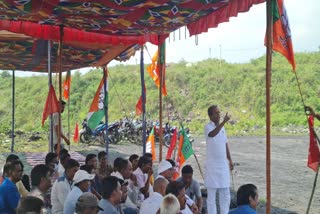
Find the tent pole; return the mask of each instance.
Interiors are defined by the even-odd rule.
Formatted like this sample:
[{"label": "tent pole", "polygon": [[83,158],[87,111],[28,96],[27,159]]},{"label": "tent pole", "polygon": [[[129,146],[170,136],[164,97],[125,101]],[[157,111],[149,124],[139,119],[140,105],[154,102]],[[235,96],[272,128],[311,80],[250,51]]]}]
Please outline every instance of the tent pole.
[{"label": "tent pole", "polygon": [[[52,84],[52,78],[51,61],[51,42],[52,41],[48,40],[48,88],[49,86],[49,89]],[[52,114],[50,114],[50,126],[49,141],[48,146],[49,152],[53,152],[53,125]]]},{"label": "tent pole", "polygon": [[61,147],[61,129],[62,125],[61,116],[61,112],[62,94],[62,86],[61,88],[62,82],[62,58],[63,34],[63,26],[60,26],[60,32],[59,49],[59,53],[58,57],[59,65],[59,78],[58,76],[59,84],[59,109],[58,126],[58,153],[60,153]]},{"label": "tent pole", "polygon": [[[70,92],[71,84],[67,87],[69,87],[68,90],[68,138],[70,141]],[[69,70],[67,76],[69,75],[70,80],[71,82],[71,73]],[[68,148],[70,152],[71,143],[70,143],[68,147]]]},{"label": "tent pole", "polygon": [[272,0],[267,0],[266,6],[267,22],[266,45],[267,46],[266,51],[266,106],[266,191],[267,197],[266,210],[266,214],[270,214],[271,212],[271,138],[271,125],[270,102],[270,93],[271,79],[272,57],[272,26],[273,22],[272,11]]},{"label": "tent pole", "polygon": [[[161,62],[161,56],[162,52],[161,48],[161,44],[159,42],[158,47],[158,57],[157,66],[159,69],[160,86],[159,87],[159,142],[160,140],[159,145],[159,162],[161,162],[162,158],[163,137],[163,133],[162,118],[162,95],[163,77],[163,72]],[[160,36],[158,36],[158,41],[160,41]]]},{"label": "tent pole", "polygon": [[146,152],[146,104],[146,97],[145,88],[144,71],[144,48],[142,44],[141,48],[140,65],[141,87],[142,105],[142,117],[143,123],[142,138],[143,150],[143,154],[147,153]]},{"label": "tent pole", "polygon": [[14,141],[15,135],[14,136],[15,129],[14,131],[15,125],[15,70],[13,70],[12,77],[12,125],[11,136],[12,140],[11,147],[11,153],[14,152],[14,148],[15,140]]},{"label": "tent pole", "polygon": [[105,139],[106,153],[107,159],[109,162],[109,147],[108,130],[108,101],[105,100],[108,99],[107,89],[107,72],[106,67],[103,67],[103,78],[104,84],[103,88],[104,92],[104,104],[105,126],[105,130],[106,132]]}]

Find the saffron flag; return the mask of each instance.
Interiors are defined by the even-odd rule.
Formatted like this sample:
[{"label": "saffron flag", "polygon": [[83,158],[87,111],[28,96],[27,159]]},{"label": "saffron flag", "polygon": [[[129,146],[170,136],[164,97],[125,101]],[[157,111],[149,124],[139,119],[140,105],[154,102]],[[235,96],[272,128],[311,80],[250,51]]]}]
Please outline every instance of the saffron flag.
[{"label": "saffron flag", "polygon": [[70,93],[71,79],[70,71],[68,71],[67,74],[66,78],[63,84],[63,90],[64,90],[63,94],[65,99],[68,100],[69,98]]},{"label": "saffron flag", "polygon": [[78,143],[79,139],[79,133],[78,124],[77,122],[75,127],[73,141],[76,143]]},{"label": "saffron flag", "polygon": [[146,142],[146,151],[147,153],[151,153],[152,155],[152,160],[155,161],[156,159],[155,145],[154,134],[154,129],[153,127],[150,133]]},{"label": "saffron flag", "polygon": [[171,159],[172,154],[176,146],[177,136],[177,128],[175,128],[174,131],[173,135],[171,139],[170,146],[167,152],[166,159]]},{"label": "saffron flag", "polygon": [[101,121],[103,117],[105,114],[105,108],[108,104],[108,87],[107,72],[105,69],[104,74],[105,76],[106,74],[106,92],[104,89],[104,78],[102,78],[102,79],[97,90],[94,98],[92,102],[88,113],[87,116],[88,125],[92,130],[96,128]]},{"label": "saffron flag", "polygon": [[[165,80],[165,44],[164,42],[156,52],[152,58],[152,63],[147,67],[147,71],[152,79],[155,83],[155,84],[159,89],[160,85],[160,69],[162,69],[163,77],[164,80]],[[165,87],[165,82],[166,81],[163,81],[162,89],[162,93],[165,97],[167,95],[166,86]],[[160,51],[160,56],[159,53],[159,49]]]},{"label": "saffron flag", "polygon": [[53,114],[54,113],[59,112],[59,103],[57,98],[56,95],[55,91],[52,85],[50,85],[48,95],[45,104],[44,109],[42,115],[42,125],[43,127],[44,123],[48,116]]},{"label": "saffron flag", "polygon": [[313,127],[314,125],[314,120],[313,116],[309,116],[308,120],[310,136],[310,140],[308,158],[308,167],[312,169],[316,172],[319,166],[319,158],[320,154],[319,149],[317,142],[317,139],[315,135]]},{"label": "saffron flag", "polygon": [[174,176],[174,180],[175,179],[180,176],[180,170],[182,166],[185,162],[193,153],[192,145],[182,125],[181,124],[182,129],[180,131],[180,137],[179,142],[178,155],[176,160],[178,167],[177,165],[177,170]]},{"label": "saffron flag", "polygon": [[[138,116],[142,114],[143,110],[142,95],[141,95],[136,105],[136,115]],[[146,88],[144,84],[144,90],[145,102],[146,104]]]},{"label": "saffron flag", "polygon": [[292,66],[293,71],[295,71],[296,64],[295,63],[294,54],[291,36],[291,32],[289,24],[289,22],[286,10],[284,4],[283,0],[274,0],[272,1],[273,13],[273,45],[272,49],[280,53],[287,58],[288,61]]}]

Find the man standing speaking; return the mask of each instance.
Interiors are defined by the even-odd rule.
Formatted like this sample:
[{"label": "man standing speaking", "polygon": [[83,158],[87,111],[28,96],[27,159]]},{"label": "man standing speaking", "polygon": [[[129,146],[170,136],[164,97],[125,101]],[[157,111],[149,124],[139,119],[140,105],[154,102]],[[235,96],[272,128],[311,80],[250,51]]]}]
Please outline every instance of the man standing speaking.
[{"label": "man standing speaking", "polygon": [[210,121],[205,127],[206,148],[207,153],[206,158],[205,185],[207,189],[208,195],[207,202],[208,214],[217,214],[216,197],[216,193],[219,192],[219,206],[220,214],[228,214],[229,210],[230,202],[230,170],[233,170],[233,165],[228,145],[227,135],[224,127],[225,123],[231,119],[227,112],[222,122],[220,124],[220,113],[219,109],[217,105],[213,105],[208,108],[208,114]]}]

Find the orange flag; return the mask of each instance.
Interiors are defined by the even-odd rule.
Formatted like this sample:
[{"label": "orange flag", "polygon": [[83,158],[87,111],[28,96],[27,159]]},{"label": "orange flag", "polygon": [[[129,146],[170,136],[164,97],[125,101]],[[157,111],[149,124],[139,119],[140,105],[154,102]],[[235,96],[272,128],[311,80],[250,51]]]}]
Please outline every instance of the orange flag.
[{"label": "orange flag", "polygon": [[166,159],[171,159],[172,154],[175,149],[176,145],[177,137],[177,128],[175,128],[174,131],[173,135],[171,139],[170,146],[167,152]]},{"label": "orange flag", "polygon": [[78,143],[79,139],[79,132],[78,128],[78,124],[77,122],[75,127],[73,141],[76,143]]},{"label": "orange flag", "polygon": [[320,155],[319,148],[317,143],[317,139],[314,133],[313,124],[314,126],[314,120],[313,116],[309,116],[308,121],[309,125],[310,137],[309,151],[308,156],[308,167],[315,171],[316,172],[319,166],[319,164],[320,158],[319,160]]},{"label": "orange flag", "polygon": [[54,113],[59,112],[59,103],[57,99],[55,91],[52,85],[50,85],[49,90],[49,91],[44,108],[42,115],[42,125],[43,127],[44,123],[48,116],[53,114]]},{"label": "orange flag", "polygon": [[288,17],[286,11],[283,1],[284,0],[273,0],[272,5],[273,3],[273,45],[272,49],[280,53],[287,58],[288,61],[292,66],[293,71],[295,71],[296,64],[295,63],[293,47],[292,43],[291,34]]},{"label": "orange flag", "polygon": [[[136,105],[136,114],[137,116],[141,115],[143,111],[143,108],[142,103],[143,105],[142,100],[142,95],[141,95]],[[144,93],[145,97],[146,97],[146,88],[144,84]],[[145,102],[146,102],[146,100],[145,98]]]},{"label": "orange flag", "polygon": [[155,145],[154,134],[154,128],[152,128],[151,133],[150,133],[146,142],[146,151],[147,153],[151,153],[152,155],[152,160],[155,161],[156,159]]},{"label": "orange flag", "polygon": [[67,74],[66,78],[63,84],[63,88],[64,90],[63,94],[65,99],[68,100],[69,98],[70,92],[71,78],[70,71],[68,71]]},{"label": "orange flag", "polygon": [[[160,77],[159,79],[160,73],[160,69],[163,69],[163,77],[165,74],[164,72],[165,68],[164,57],[160,58],[159,57],[164,56],[164,52],[163,54],[164,49],[162,49],[162,51],[159,56],[159,51],[158,49],[152,58],[152,63],[147,67],[147,71],[152,79],[155,83],[155,84],[159,89],[160,85]],[[165,80],[163,83],[162,89],[162,93],[165,97],[167,94],[165,83]]]},{"label": "orange flag", "polygon": [[182,149],[181,151],[183,144],[184,140],[184,136],[182,135],[181,134],[179,140],[178,155],[176,161],[177,165],[176,168],[176,172],[174,174],[173,179],[176,180],[180,175],[180,171],[181,167],[184,163],[185,161],[184,156],[182,154]]}]

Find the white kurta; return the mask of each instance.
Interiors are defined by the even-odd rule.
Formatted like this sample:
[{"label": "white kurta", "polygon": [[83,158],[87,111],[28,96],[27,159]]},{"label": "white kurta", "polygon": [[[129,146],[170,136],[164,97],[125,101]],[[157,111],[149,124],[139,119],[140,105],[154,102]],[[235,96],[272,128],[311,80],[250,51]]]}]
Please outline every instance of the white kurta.
[{"label": "white kurta", "polygon": [[206,158],[205,173],[205,186],[208,188],[226,188],[230,187],[230,174],[228,161],[226,153],[227,136],[224,126],[215,137],[209,137],[208,135],[211,131],[215,129],[215,125],[211,120],[205,127],[206,146],[207,152]]}]

